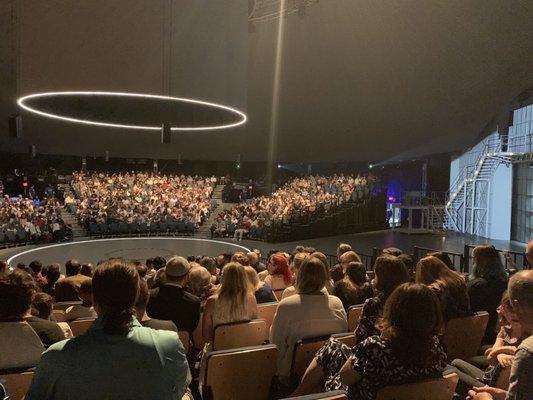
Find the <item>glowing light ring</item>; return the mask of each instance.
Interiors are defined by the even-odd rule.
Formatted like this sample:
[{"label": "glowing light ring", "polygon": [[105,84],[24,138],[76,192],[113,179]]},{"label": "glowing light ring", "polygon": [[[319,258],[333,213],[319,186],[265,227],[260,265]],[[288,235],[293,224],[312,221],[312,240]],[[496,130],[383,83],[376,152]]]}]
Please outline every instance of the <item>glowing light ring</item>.
[{"label": "glowing light ring", "polygon": [[64,92],[48,92],[31,94],[18,99],[17,104],[22,108],[28,111],[45,117],[82,124],[118,128],[145,130],[161,130],[161,126],[148,126],[136,125],[118,124],[102,122],[66,117],[57,114],[47,113],[31,107],[24,103],[27,101],[36,98],[64,96],[78,95],[85,96],[109,96],[124,97],[147,98],[197,104],[209,107],[221,109],[225,110],[240,117],[237,122],[220,125],[212,126],[180,127],[172,126],[171,131],[203,131],[225,129],[232,128],[246,123],[247,117],[243,112],[231,107],[219,104],[193,99],[158,95],[134,93],[112,92],[86,91],[66,91]]}]

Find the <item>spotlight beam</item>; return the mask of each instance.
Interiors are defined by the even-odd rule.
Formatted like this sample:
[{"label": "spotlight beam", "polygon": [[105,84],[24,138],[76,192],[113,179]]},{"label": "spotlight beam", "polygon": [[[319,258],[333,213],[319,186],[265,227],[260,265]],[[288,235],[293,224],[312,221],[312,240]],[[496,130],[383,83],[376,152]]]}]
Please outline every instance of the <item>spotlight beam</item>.
[{"label": "spotlight beam", "polygon": [[109,123],[101,121],[86,120],[82,119],[67,117],[42,111],[28,105],[26,102],[32,99],[39,98],[65,96],[105,96],[128,97],[154,99],[196,104],[212,108],[222,109],[238,116],[239,120],[236,122],[226,124],[211,126],[196,126],[188,127],[172,126],[171,131],[206,131],[226,129],[232,128],[246,123],[247,117],[243,112],[231,107],[219,104],[194,99],[159,95],[122,92],[84,91],[66,91],[64,92],[46,92],[27,95],[22,97],[17,100],[17,104],[25,110],[41,116],[64,121],[89,125],[117,128],[144,130],[161,130],[161,126],[149,126]]}]

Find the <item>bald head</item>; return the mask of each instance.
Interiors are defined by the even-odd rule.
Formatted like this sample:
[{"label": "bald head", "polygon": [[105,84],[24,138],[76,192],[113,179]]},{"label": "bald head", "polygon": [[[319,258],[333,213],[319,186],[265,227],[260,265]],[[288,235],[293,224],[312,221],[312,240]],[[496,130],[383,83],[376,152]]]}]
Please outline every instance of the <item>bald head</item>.
[{"label": "bald head", "polygon": [[514,310],[518,317],[520,322],[527,333],[533,334],[533,270],[522,270],[513,275],[509,281],[509,285],[508,287],[510,299]]}]

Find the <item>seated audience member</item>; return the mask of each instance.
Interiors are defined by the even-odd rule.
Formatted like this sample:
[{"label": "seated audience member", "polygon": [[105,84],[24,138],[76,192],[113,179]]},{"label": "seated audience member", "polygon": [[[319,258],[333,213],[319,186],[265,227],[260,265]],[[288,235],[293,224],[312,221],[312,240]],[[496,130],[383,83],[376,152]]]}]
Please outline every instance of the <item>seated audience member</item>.
[{"label": "seated audience member", "polygon": [[44,275],[43,285],[41,286],[41,290],[46,293],[53,297],[55,296],[55,288],[56,284],[60,277],[60,268],[58,264],[54,264],[47,266]]},{"label": "seated audience member", "polygon": [[330,274],[330,266],[328,261],[328,257],[323,253],[318,251],[315,251],[308,256],[310,257],[315,257],[322,261],[326,269],[326,271],[328,278],[326,281],[325,288],[327,290],[328,294],[332,294],[333,293],[334,281],[331,279]]},{"label": "seated audience member", "polygon": [[207,299],[203,315],[202,331],[205,342],[212,342],[214,330],[218,325],[236,322],[249,321],[258,317],[257,303],[254,293],[254,289],[249,281],[245,271],[245,267],[235,262],[231,262],[225,265],[222,271],[221,284],[217,290],[216,294]]},{"label": "seated audience member", "polygon": [[288,297],[297,293],[295,286],[296,281],[298,273],[302,263],[310,254],[303,252],[297,252],[294,256],[291,264],[290,265],[291,272],[293,276],[293,284],[285,289],[282,294],[282,299]]},{"label": "seated audience member", "polygon": [[434,256],[428,256],[419,260],[416,267],[416,273],[415,282],[427,285],[435,291],[441,302],[444,321],[447,322],[451,319],[456,318],[466,317],[472,314],[468,295],[464,278],[457,273],[449,269],[444,263]]},{"label": "seated audience member", "polygon": [[342,277],[340,277],[342,269],[341,262],[341,256],[345,253],[352,251],[352,246],[351,246],[347,243],[340,243],[337,247],[337,264],[336,264],[332,267],[330,272],[331,278],[334,282],[338,281],[342,279]]},{"label": "seated audience member", "polygon": [[213,295],[217,287],[212,283],[212,276],[210,272],[205,268],[199,265],[197,267],[191,268],[188,279],[189,281],[188,288],[191,293],[200,299],[203,304],[207,298]]},{"label": "seated audience member", "polygon": [[164,320],[154,319],[150,318],[146,312],[146,307],[148,303],[150,296],[149,290],[146,281],[140,278],[139,283],[139,292],[137,300],[135,304],[135,314],[137,319],[141,325],[150,328],[158,330],[167,330],[171,331],[178,332],[176,325],[170,320]]},{"label": "seated audience member", "polygon": [[496,333],[495,331],[498,318],[496,310],[498,308],[503,292],[507,289],[508,278],[498,252],[492,245],[481,245],[474,248],[473,253],[473,266],[471,275],[467,285],[467,288],[471,306],[473,312],[482,311],[486,311],[490,314],[483,342],[485,344],[489,344],[494,342]]},{"label": "seated audience member", "polygon": [[349,250],[341,254],[338,258],[339,263],[330,270],[330,275],[334,282],[341,280],[344,276],[347,264],[350,262],[361,262],[361,260],[357,253],[351,250]]},{"label": "seated audience member", "polygon": [[375,296],[368,299],[364,302],[360,320],[355,332],[356,340],[360,342],[373,335],[380,335],[380,330],[376,326],[382,316],[384,306],[387,299],[394,290],[400,285],[409,281],[409,276],[405,265],[396,257],[388,255],[384,255],[377,258],[374,265],[375,279],[375,288],[376,292]]},{"label": "seated audience member", "polygon": [[[54,322],[59,326],[62,331],[65,338],[69,338],[73,337],[73,335],[70,326],[65,322],[56,322],[52,317],[53,303],[53,299],[50,295],[43,292],[38,292],[33,295],[31,310],[31,314],[35,317],[39,318],[43,320],[50,320]],[[55,329],[51,330],[55,334],[57,331]],[[63,338],[59,339],[62,340]]]},{"label": "seated audience member", "polygon": [[4,260],[0,260],[0,277],[8,273],[9,271],[9,267],[7,261]]},{"label": "seated audience member", "polygon": [[429,256],[433,256],[437,258],[443,262],[450,270],[455,271],[456,271],[456,269],[454,265],[452,260],[448,254],[443,252],[434,252],[427,255]]},{"label": "seated audience member", "polygon": [[310,257],[305,260],[300,268],[296,285],[297,293],[280,301],[270,331],[270,342],[278,346],[277,374],[282,382],[288,381],[290,374],[292,355],[295,343],[302,339],[347,331],[347,316],[341,301],[337,297],[329,295],[323,291],[327,278],[326,267],[317,257]]},{"label": "seated audience member", "polygon": [[145,262],[146,269],[146,273],[144,277],[145,280],[147,281],[155,276],[156,271],[153,265],[153,258],[147,258]]},{"label": "seated audience member", "polygon": [[33,329],[37,334],[45,347],[47,347],[65,338],[62,330],[56,323],[47,319],[43,319],[32,315],[31,310],[32,299],[36,292],[36,285],[30,274],[20,270],[17,270],[0,278],[0,322],[19,321],[26,321]]},{"label": "seated audience member", "polygon": [[231,258],[231,262],[236,262],[242,265],[243,266],[247,266],[249,261],[248,257],[247,256],[244,252],[235,252]]},{"label": "seated audience member", "polygon": [[401,262],[403,262],[407,270],[410,277],[410,282],[414,282],[415,273],[415,269],[416,265],[413,259],[410,255],[404,253],[399,255],[398,258]]},{"label": "seated audience member", "polygon": [[446,365],[446,353],[437,336],[442,328],[443,324],[439,301],[434,292],[424,285],[409,283],[405,283],[396,288],[386,301],[381,326],[382,335],[370,337],[358,344],[353,349],[332,338],[318,352],[305,374],[300,385],[293,395],[302,395],[318,391],[347,390],[349,400],[374,400],[379,389],[391,385],[397,385],[440,376]]},{"label": "seated audience member", "polygon": [[93,266],[89,263],[84,263],[81,268],[80,270],[80,274],[88,277],[92,277]]},{"label": "seated audience member", "polygon": [[78,290],[82,282],[91,279],[91,278],[81,274],[81,265],[79,261],[73,259],[66,262],[65,266],[66,270],[66,277],[59,280],[56,284],[54,302],[73,301],[79,301]]},{"label": "seated audience member", "polygon": [[220,273],[220,269],[217,266],[217,262],[214,258],[210,257],[202,257],[199,262],[200,265],[205,268],[210,272],[211,276],[211,283],[213,284],[217,284],[218,282],[218,278]]},{"label": "seated audience member", "polygon": [[47,350],[38,365],[30,388],[26,398],[30,400],[63,399],[83,398],[88,400],[149,398],[154,399],[178,399],[183,395],[190,381],[190,374],[183,347],[176,332],[156,331],[142,326],[132,315],[139,288],[139,276],[134,267],[119,259],[96,266],[93,276],[93,287],[95,307],[99,316],[86,333],[79,337],[58,343]]},{"label": "seated audience member", "polygon": [[132,261],[132,263],[135,267],[138,273],[140,278],[146,281],[146,277],[148,270],[148,269],[145,264],[144,265],[141,261],[135,260],[137,261]]},{"label": "seated audience member", "polygon": [[276,302],[277,300],[272,289],[268,283],[260,281],[257,273],[255,269],[250,266],[246,266],[245,270],[250,283],[254,289],[255,299],[256,297],[257,304],[271,302]]},{"label": "seated audience member", "polygon": [[389,255],[393,256],[398,257],[403,254],[402,250],[394,247],[390,247],[382,249],[382,254],[385,255]]},{"label": "seated audience member", "polygon": [[267,267],[268,273],[264,280],[265,282],[269,284],[274,291],[284,289],[292,285],[292,276],[288,262],[287,258],[284,254],[280,253],[276,253],[269,258],[269,262]]},{"label": "seated audience member", "polygon": [[509,295],[513,310],[517,317],[521,325],[524,332],[524,339],[518,347],[516,351],[511,370],[508,389],[504,390],[487,386],[475,388],[469,392],[469,399],[474,400],[528,400],[532,398],[533,390],[533,381],[531,378],[531,372],[533,369],[533,270],[525,270],[516,273],[509,279]]},{"label": "seated audience member", "polygon": [[266,266],[262,263],[261,264],[260,259],[258,253],[254,251],[249,251],[246,255],[248,259],[248,265],[252,267],[256,270],[257,273],[259,273],[265,270],[266,270]]},{"label": "seated audience member", "polygon": [[150,299],[147,306],[148,315],[154,318],[173,321],[180,331],[187,331],[192,333],[198,324],[200,316],[200,299],[197,297],[187,292],[184,288],[187,283],[190,266],[189,262],[185,258],[178,256],[174,256],[168,261],[164,270],[166,283],[152,290],[150,295]]},{"label": "seated audience member", "polygon": [[82,318],[96,318],[97,315],[93,307],[92,300],[92,278],[83,282],[80,287],[78,291],[78,297],[82,300],[82,304],[76,304],[67,308],[65,314],[66,321],[69,321]]},{"label": "seated audience member", "polygon": [[[456,390],[461,394],[466,395],[467,390],[473,387],[480,387],[486,385],[495,385],[498,375],[505,369],[511,367],[517,347],[522,341],[524,332],[516,314],[513,310],[507,290],[503,295],[501,304],[498,310],[501,327],[495,342],[492,346],[485,351],[485,356],[478,356],[476,358],[477,364],[485,364],[477,360],[479,358],[485,358],[487,364],[484,371],[473,365],[463,360],[457,359],[453,360],[451,365],[456,368],[452,372],[458,373],[461,383]],[[465,391],[463,386],[468,387]]]},{"label": "seated audience member", "polygon": [[33,277],[37,280],[40,274],[43,267],[42,263],[40,261],[36,260],[33,260],[28,266],[28,267],[30,270]]},{"label": "seated audience member", "polygon": [[332,294],[341,300],[346,311],[347,311],[350,306],[364,303],[366,299],[370,298],[374,295],[372,286],[367,280],[366,270],[363,264],[359,262],[349,262],[346,268],[345,275],[343,279],[336,282]]}]

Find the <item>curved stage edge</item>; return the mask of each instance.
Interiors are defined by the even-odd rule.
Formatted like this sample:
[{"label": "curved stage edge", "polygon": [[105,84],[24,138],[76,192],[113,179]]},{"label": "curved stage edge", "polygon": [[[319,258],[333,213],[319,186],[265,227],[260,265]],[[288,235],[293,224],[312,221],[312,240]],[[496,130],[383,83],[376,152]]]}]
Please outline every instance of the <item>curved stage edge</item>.
[{"label": "curved stage edge", "polygon": [[158,256],[169,257],[175,255],[181,255],[186,257],[190,255],[200,255],[215,256],[223,253],[239,251],[250,251],[247,247],[233,243],[221,241],[199,238],[169,237],[126,237],[124,238],[94,239],[52,244],[23,250],[16,253],[8,258],[8,262],[12,267],[21,262],[27,264],[36,259],[41,261],[45,265],[55,263],[60,263],[62,269],[65,262],[70,259],[74,258],[84,262],[89,262],[95,265],[99,261],[114,257],[121,257],[126,259],[141,260]]}]

